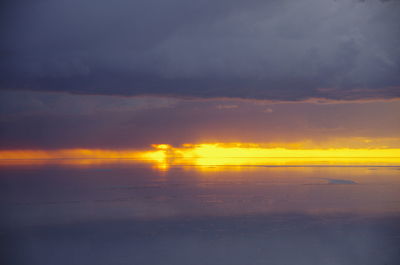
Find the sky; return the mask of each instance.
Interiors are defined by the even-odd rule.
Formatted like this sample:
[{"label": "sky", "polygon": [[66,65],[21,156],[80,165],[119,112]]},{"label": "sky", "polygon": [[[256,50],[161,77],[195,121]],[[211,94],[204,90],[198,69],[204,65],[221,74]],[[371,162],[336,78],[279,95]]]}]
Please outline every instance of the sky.
[{"label": "sky", "polygon": [[34,1],[18,0],[2,2],[0,23],[0,150],[89,148],[114,149],[147,148],[153,144],[167,144],[178,146],[189,143],[235,142],[246,143],[258,143],[268,147],[311,148],[400,148],[400,0],[303,0],[299,1],[275,0],[167,0],[114,0],[42,0]]}]

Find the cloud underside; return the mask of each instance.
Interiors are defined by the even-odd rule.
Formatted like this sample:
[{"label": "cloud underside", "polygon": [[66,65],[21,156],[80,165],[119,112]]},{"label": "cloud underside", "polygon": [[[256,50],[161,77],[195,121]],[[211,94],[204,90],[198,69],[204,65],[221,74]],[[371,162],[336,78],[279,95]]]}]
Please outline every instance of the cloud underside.
[{"label": "cloud underside", "polygon": [[121,95],[125,96],[152,95],[197,98],[243,98],[294,101],[316,98],[339,100],[388,99],[400,97],[400,30],[398,26],[400,6],[399,1],[313,0],[291,1],[274,1],[206,0],[196,1],[172,0],[168,1],[154,0],[118,1],[92,0],[51,1],[45,0],[40,2],[18,1],[6,7],[2,20],[0,51],[2,59],[0,63],[0,88],[54,91],[87,94]]}]

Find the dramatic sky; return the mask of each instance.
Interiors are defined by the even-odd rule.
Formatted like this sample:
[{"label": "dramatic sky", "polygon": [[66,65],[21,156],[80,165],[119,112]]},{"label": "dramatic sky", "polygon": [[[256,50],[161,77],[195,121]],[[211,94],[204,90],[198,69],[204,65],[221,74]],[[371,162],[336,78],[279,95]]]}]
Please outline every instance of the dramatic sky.
[{"label": "dramatic sky", "polygon": [[394,0],[194,0],[11,0],[2,2],[0,16],[0,149],[117,148],[141,148],[158,143],[179,144],[206,142],[253,142],[275,145],[287,145],[301,143],[305,146],[380,147],[400,147],[400,1]]}]

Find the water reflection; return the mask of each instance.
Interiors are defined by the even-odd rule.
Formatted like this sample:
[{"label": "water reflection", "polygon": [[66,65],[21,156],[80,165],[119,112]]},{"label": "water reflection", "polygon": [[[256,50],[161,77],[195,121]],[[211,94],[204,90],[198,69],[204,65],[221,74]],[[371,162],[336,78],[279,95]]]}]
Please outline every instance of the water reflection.
[{"label": "water reflection", "polygon": [[2,164],[0,181],[1,233],[8,241],[2,245],[14,244],[12,254],[7,254],[10,264],[69,264],[66,257],[73,257],[77,264],[270,264],[397,264],[399,251],[400,177],[400,168],[394,164],[357,165],[297,164],[282,166],[276,164],[264,165],[219,165],[168,164],[166,168],[147,161],[119,160],[93,160],[89,161],[59,160],[28,164]]},{"label": "water reflection", "polygon": [[[220,166],[170,165],[163,167],[156,163],[116,160],[118,161],[90,160],[62,160],[52,161],[48,164],[18,164],[2,165],[1,188],[2,206],[7,208],[7,217],[11,223],[42,221],[46,222],[47,215],[31,215],[37,206],[41,209],[49,208],[49,220],[63,219],[67,210],[70,219],[93,218],[91,213],[95,212],[97,216],[119,218],[151,218],[185,216],[208,216],[277,213],[320,213],[324,212],[378,214],[397,213],[400,209],[400,167],[392,166],[326,166],[311,165],[281,166],[272,165],[264,166]],[[67,209],[62,208],[56,209],[60,205],[69,205]]]}]

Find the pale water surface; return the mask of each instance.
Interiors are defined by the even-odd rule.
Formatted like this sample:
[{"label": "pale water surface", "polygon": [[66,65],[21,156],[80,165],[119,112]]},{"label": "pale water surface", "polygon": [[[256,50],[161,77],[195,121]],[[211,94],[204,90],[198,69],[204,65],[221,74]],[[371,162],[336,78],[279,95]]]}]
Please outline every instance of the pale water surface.
[{"label": "pale water surface", "polygon": [[337,265],[393,265],[400,264],[400,168],[395,165],[387,166],[305,166],[203,166],[183,165],[163,166],[131,161],[114,163],[50,163],[2,164],[0,181],[1,217],[0,229],[1,265],[115,265],[119,264],[158,265],[244,265],[259,264],[282,265]]}]

